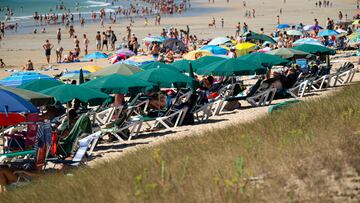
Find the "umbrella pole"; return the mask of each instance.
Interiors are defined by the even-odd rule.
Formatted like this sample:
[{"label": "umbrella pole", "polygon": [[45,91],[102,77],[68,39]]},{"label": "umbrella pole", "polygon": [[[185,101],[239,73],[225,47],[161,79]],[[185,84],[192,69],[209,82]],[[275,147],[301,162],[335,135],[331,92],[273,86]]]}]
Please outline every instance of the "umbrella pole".
[{"label": "umbrella pole", "polygon": [[326,55],[326,63],[328,68],[330,68],[330,59],[329,55]]}]

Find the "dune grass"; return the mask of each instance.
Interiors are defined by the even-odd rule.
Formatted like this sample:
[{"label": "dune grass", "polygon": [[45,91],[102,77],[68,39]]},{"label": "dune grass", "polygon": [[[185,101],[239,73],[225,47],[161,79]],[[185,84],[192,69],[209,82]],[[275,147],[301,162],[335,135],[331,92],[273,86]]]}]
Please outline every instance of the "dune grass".
[{"label": "dune grass", "polygon": [[358,176],[360,169],[360,85],[357,84],[340,91],[329,97],[298,104],[281,112],[266,116],[250,123],[236,125],[198,135],[170,141],[155,147],[141,149],[113,161],[90,168],[82,168],[72,171],[71,175],[48,175],[28,186],[10,191],[0,196],[0,202],[147,202],[263,202],[292,202],[296,201],[325,202],[332,200],[347,201],[359,198],[356,188],[356,180],[360,180]]}]

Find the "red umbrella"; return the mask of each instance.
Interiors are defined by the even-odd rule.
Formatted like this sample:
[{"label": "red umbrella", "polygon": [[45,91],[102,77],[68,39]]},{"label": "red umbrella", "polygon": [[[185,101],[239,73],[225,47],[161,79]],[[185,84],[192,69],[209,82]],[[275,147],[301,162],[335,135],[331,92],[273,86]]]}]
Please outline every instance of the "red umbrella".
[{"label": "red umbrella", "polygon": [[0,127],[4,127],[18,124],[22,122],[25,122],[26,120],[25,116],[20,114],[12,113],[7,114],[1,113],[0,116]]}]

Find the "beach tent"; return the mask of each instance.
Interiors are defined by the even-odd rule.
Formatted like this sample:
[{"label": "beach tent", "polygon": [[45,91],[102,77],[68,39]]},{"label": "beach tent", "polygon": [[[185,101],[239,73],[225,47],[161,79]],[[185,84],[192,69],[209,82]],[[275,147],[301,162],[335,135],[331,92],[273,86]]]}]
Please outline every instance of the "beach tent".
[{"label": "beach tent", "polygon": [[140,68],[144,70],[146,70],[156,68],[166,68],[178,71],[179,70],[170,64],[167,64],[159,62],[154,62],[152,63],[143,65],[138,68]]},{"label": "beach tent", "polygon": [[117,63],[112,65],[111,65],[104,68],[98,71],[94,72],[90,74],[90,77],[101,77],[114,74],[122,75],[126,75],[129,76],[142,71],[142,69],[138,68],[138,67],[122,63]]},{"label": "beach tent", "polygon": [[88,103],[91,105],[99,105],[109,98],[109,96],[108,95],[98,91],[89,88],[83,87],[80,85],[65,84],[57,86],[41,91],[41,93],[47,95],[52,96],[55,98],[56,102],[63,104],[70,102],[75,99],[77,99],[81,101],[81,102]]},{"label": "beach tent", "polygon": [[108,55],[104,53],[99,52],[95,52],[84,56],[83,58],[86,59],[99,59],[108,58]]},{"label": "beach tent", "polygon": [[59,85],[64,84],[60,81],[56,80],[40,79],[37,79],[39,80],[34,80],[25,84],[19,86],[16,88],[24,89],[36,92],[42,91],[42,90],[53,87]]},{"label": "beach tent", "polygon": [[286,65],[290,62],[289,61],[278,56],[268,54],[264,53],[257,52],[255,53],[248,54],[240,57],[238,58],[249,61],[253,61],[262,64],[263,66],[271,68],[272,66],[279,65]]},{"label": "beach tent", "polygon": [[305,52],[289,48],[279,48],[281,49],[276,49],[266,53],[273,55],[275,55],[281,57],[285,59],[288,59],[296,57],[306,57],[311,54],[306,52]]},{"label": "beach tent", "polygon": [[[74,71],[69,71],[63,74],[60,78],[62,80],[78,80],[80,77],[80,70],[72,70]],[[81,71],[83,72],[83,77],[85,78],[89,78],[90,74],[90,71],[85,70]]]},{"label": "beach tent", "polygon": [[231,42],[231,39],[224,37],[218,37],[213,39],[207,44],[210,45],[223,45],[223,44]]},{"label": "beach tent", "polygon": [[309,53],[316,55],[324,54],[327,55],[334,55],[336,54],[336,50],[328,48],[324,46],[308,44],[305,44],[294,47],[293,49]]},{"label": "beach tent", "polygon": [[121,54],[127,56],[128,57],[133,56],[136,54],[134,52],[128,49],[124,48],[125,49],[120,49],[114,52],[117,54]]},{"label": "beach tent", "polygon": [[301,31],[297,30],[290,30],[286,31],[286,34],[292,36],[302,36],[303,34]]},{"label": "beach tent", "polygon": [[151,87],[153,84],[147,82],[140,79],[129,76],[117,75],[119,74],[112,74],[114,75],[110,75],[95,79],[87,82],[81,85],[83,87],[89,88],[106,93],[107,94],[120,94],[135,93],[144,92],[147,87]]},{"label": "beach tent", "polygon": [[248,60],[246,60],[239,58],[232,58],[230,59],[213,63],[208,65],[208,66],[201,68],[196,71],[199,74],[204,75],[225,76],[235,76],[260,74],[264,74],[267,72],[267,68],[266,68],[259,63]]},{"label": "beach tent", "polygon": [[188,52],[187,54],[183,55],[183,58],[189,60],[194,60],[200,58],[204,56],[209,56],[214,55],[210,52],[205,50],[196,50],[194,51]]},{"label": "beach tent", "polygon": [[328,36],[335,36],[339,34],[338,32],[334,30],[330,30],[326,29],[327,30],[320,31],[317,36],[321,37]]},{"label": "beach tent", "polygon": [[36,107],[31,103],[23,98],[14,93],[11,92],[4,89],[0,89],[0,112],[5,114],[12,113],[37,113],[38,111]]},{"label": "beach tent", "polygon": [[183,51],[187,50],[187,48],[185,44],[180,40],[175,38],[169,38],[171,39],[167,39],[163,41],[163,45],[164,49],[169,49],[173,51]]},{"label": "beach tent", "polygon": [[217,46],[213,45],[206,45],[200,48],[200,50],[203,50],[208,51],[214,54],[219,55],[226,55],[228,52],[228,50],[222,47]]},{"label": "beach tent", "polygon": [[290,27],[290,25],[286,24],[279,24],[275,27],[278,29],[285,29]]},{"label": "beach tent", "polygon": [[0,80],[0,85],[15,87],[25,84],[34,80],[42,79],[55,80],[57,80],[47,75],[42,74],[35,72],[19,72],[11,74],[9,77]]},{"label": "beach tent", "polygon": [[301,45],[304,44],[310,44],[324,46],[320,40],[312,38],[304,38],[297,40],[292,44],[295,46]]},{"label": "beach tent", "polygon": [[133,56],[129,58],[126,60],[119,62],[117,63],[122,63],[135,66],[140,67],[138,66],[144,65],[149,63],[153,63],[155,61],[154,57],[149,55],[150,56]]},{"label": "beach tent", "polygon": [[0,89],[8,91],[13,93],[32,103],[35,106],[42,106],[52,104],[54,103],[54,101],[53,97],[49,96],[39,93],[23,89],[10,87],[2,86],[0,84]]},{"label": "beach tent", "polygon": [[94,72],[102,69],[102,68],[98,66],[94,66],[91,65],[87,66],[86,66],[81,69],[86,70],[90,72]]}]

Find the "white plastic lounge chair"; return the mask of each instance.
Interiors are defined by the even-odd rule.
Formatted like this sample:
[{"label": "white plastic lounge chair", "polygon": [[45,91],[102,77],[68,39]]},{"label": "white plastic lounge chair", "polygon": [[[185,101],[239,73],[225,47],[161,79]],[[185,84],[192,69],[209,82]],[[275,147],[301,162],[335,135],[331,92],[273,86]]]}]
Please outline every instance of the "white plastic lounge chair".
[{"label": "white plastic lounge chair", "polygon": [[[170,129],[173,127],[178,127],[176,126],[181,125],[183,121],[188,110],[188,107],[184,107],[181,109],[177,110],[174,112],[164,116],[158,117],[156,118],[154,123],[151,129],[152,130],[160,125],[164,126],[166,129]],[[175,123],[172,122],[172,118],[173,120],[175,117],[176,119]]]}]

